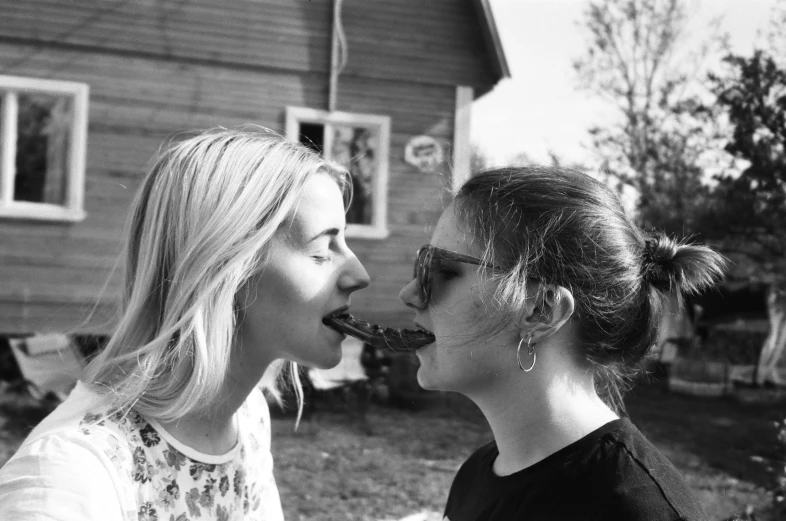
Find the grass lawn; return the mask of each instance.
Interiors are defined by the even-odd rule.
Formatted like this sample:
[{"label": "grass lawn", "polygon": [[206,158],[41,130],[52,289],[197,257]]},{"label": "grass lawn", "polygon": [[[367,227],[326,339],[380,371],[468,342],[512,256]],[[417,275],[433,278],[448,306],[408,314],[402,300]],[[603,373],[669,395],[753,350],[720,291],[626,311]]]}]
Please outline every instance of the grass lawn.
[{"label": "grass lawn", "polygon": [[[431,519],[438,520],[454,473],[462,461],[476,447],[491,438],[484,419],[467,408],[463,414],[448,409],[413,411],[373,407],[367,417],[373,433],[370,437],[346,414],[320,411],[315,418],[304,421],[297,433],[292,433],[292,419],[277,419],[273,440],[279,486],[288,519],[297,520],[378,520],[397,519],[417,513],[431,512]],[[731,399],[703,399],[665,393],[653,387],[641,387],[627,396],[626,403],[631,419],[678,467],[702,503],[709,518],[720,520],[755,508],[757,521],[766,519],[770,498],[765,489],[770,479],[764,464],[754,460],[758,457],[771,458],[774,452],[774,432],[770,423],[785,413],[784,402],[759,405],[743,404]]]},{"label": "grass lawn", "polygon": [[[414,514],[422,514],[418,519],[438,520],[454,473],[463,460],[474,448],[491,438],[484,420],[470,408],[440,408],[417,411],[371,406],[367,414],[370,435],[358,419],[334,406],[324,406],[303,421],[298,431],[293,433],[294,418],[287,416],[273,419],[273,447],[278,483],[287,520],[396,520]],[[755,460],[771,458],[774,452],[774,434],[770,423],[785,414],[784,401],[761,404],[744,404],[731,399],[700,399],[664,393],[654,388],[644,387],[631,392],[626,401],[630,417],[680,469],[704,506],[710,519],[720,520],[745,511],[748,506],[756,508],[757,520],[769,519],[765,512],[770,499],[764,488],[770,480],[764,464]],[[46,414],[47,409],[23,394],[0,393],[0,465],[11,455],[30,428]]]}]

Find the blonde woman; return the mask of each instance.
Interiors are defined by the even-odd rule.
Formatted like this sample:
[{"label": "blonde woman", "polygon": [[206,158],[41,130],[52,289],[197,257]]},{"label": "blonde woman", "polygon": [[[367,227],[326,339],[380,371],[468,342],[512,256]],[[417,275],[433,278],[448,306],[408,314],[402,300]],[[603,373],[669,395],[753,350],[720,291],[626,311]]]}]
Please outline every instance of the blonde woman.
[{"label": "blonde woman", "polygon": [[305,148],[262,129],[218,130],[192,137],[163,150],[144,182],[132,208],[127,245],[123,315],[107,347],[93,360],[71,396],[33,431],[0,472],[0,520],[19,520],[275,520],[283,517],[272,469],[269,413],[258,385],[264,374],[278,373],[288,360],[296,381],[295,363],[328,369],[340,361],[342,335],[323,324],[324,318],[347,311],[351,293],[368,285],[368,274],[344,241],[345,210],[351,188],[347,172],[326,162]]}]

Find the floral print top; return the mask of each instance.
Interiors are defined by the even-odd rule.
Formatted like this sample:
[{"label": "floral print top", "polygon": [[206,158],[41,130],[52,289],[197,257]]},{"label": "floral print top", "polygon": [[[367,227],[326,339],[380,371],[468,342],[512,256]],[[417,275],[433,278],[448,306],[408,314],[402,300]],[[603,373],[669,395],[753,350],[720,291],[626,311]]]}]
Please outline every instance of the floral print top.
[{"label": "floral print top", "polygon": [[[69,407],[79,414],[63,414],[73,400],[71,396],[34,431],[19,451],[0,472],[0,504],[49,503],[53,509],[59,500],[48,496],[45,489],[52,488],[51,466],[45,461],[47,457],[60,458],[72,447],[79,456],[60,465],[70,476],[55,477],[54,483],[62,482],[61,489],[72,487],[83,496],[82,512],[90,512],[92,503],[104,501],[110,488],[115,490],[117,509],[114,516],[103,507],[100,518],[128,521],[283,520],[283,514],[273,474],[273,464],[270,449],[270,422],[267,404],[260,391],[256,389],[237,413],[239,443],[229,452],[219,456],[202,454],[177,441],[155,421],[146,419],[134,411],[126,415],[108,414],[107,407]],[[34,490],[12,491],[5,483],[19,479],[22,471],[36,484],[35,473],[47,474]],[[89,481],[108,479],[112,486],[104,485],[100,498]],[[0,506],[0,519],[14,520],[12,507]],[[85,459],[85,448],[101,463],[76,461]],[[71,394],[93,393],[81,385]],[[70,483],[81,478],[86,480],[80,488]],[[30,514],[29,508],[18,507],[20,520],[23,513]],[[91,476],[83,476],[82,469],[91,469]],[[97,466],[105,470],[103,475],[95,470]],[[81,518],[93,519],[81,512]],[[53,515],[50,519],[61,519],[60,515]],[[42,519],[49,519],[42,511]]]}]

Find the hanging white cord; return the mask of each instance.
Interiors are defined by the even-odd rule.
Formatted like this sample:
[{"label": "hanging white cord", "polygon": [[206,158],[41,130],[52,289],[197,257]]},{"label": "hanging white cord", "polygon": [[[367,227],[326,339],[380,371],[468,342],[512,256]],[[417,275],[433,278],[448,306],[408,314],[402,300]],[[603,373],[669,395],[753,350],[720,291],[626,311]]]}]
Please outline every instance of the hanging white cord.
[{"label": "hanging white cord", "polygon": [[338,92],[338,76],[346,67],[348,60],[348,48],[341,18],[341,10],[343,0],[334,0],[332,47],[330,78],[328,108],[330,112],[335,111]]},{"label": "hanging white cord", "polygon": [[335,7],[336,33],[338,38],[340,59],[337,72],[335,73],[338,75],[345,69],[348,62],[348,46],[343,27],[343,22],[341,16],[341,12],[343,0],[336,0]]}]

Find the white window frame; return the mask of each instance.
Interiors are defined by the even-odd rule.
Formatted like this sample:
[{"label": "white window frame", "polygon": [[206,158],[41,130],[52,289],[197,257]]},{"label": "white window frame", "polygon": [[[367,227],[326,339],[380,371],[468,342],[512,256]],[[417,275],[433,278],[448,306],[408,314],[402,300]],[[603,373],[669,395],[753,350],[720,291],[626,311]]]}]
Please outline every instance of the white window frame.
[{"label": "white window frame", "polygon": [[[82,83],[23,77],[0,75],[0,94],[3,98],[2,109],[0,113],[0,201],[0,219],[10,218],[21,219],[75,222],[83,220],[86,216],[84,209],[85,159],[86,153],[89,85]],[[73,104],[73,119],[71,123],[68,165],[66,175],[65,201],[62,205],[47,203],[23,201],[17,201],[13,199],[16,164],[18,105],[18,95],[25,93],[48,94],[71,97]]]},{"label": "white window frame", "polygon": [[347,224],[346,237],[369,239],[386,239],[389,235],[387,224],[387,200],[389,157],[390,129],[391,121],[390,117],[381,115],[351,113],[334,111],[330,112],[303,107],[286,107],[286,135],[289,140],[299,141],[301,123],[314,123],[324,125],[325,131],[324,135],[323,148],[328,160],[332,144],[333,134],[330,130],[332,125],[358,126],[375,129],[378,134],[379,142],[379,147],[376,151],[377,169],[372,183],[373,200],[372,224]]}]

